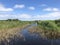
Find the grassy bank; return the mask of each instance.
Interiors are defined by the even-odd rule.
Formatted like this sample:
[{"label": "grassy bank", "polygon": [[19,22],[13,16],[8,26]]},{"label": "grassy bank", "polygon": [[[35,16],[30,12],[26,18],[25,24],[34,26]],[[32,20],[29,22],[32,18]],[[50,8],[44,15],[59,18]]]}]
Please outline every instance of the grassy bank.
[{"label": "grassy bank", "polygon": [[[1,20],[0,23],[0,45],[4,45],[8,45],[10,42],[14,40],[15,41],[19,40],[19,39],[23,40],[25,38],[22,36],[23,35],[19,33],[22,29],[28,25],[29,25],[33,22],[25,21],[13,20],[3,20],[5,21]],[[8,44],[7,44],[7,43],[8,43]]]},{"label": "grassy bank", "polygon": [[0,21],[0,30],[5,29],[3,30],[8,29],[9,29],[17,27],[21,27],[20,28],[28,24],[30,24],[30,22],[20,21]]},{"label": "grassy bank", "polygon": [[53,20],[41,21],[26,21],[12,20],[3,20],[5,21],[1,20],[0,23],[0,45],[9,45],[10,41],[12,44],[10,45],[14,45],[13,44],[12,42],[16,42],[19,41],[24,40],[24,36],[20,33],[21,30],[31,24],[37,23],[37,26],[35,26],[29,29],[29,32],[32,33],[36,33],[40,34],[42,38],[51,39],[60,39],[60,20],[55,20],[51,21]]},{"label": "grassy bank", "polygon": [[[34,27],[29,30],[29,32],[35,33],[39,33],[42,37],[42,38],[53,39],[60,39],[60,20],[52,20],[54,21],[50,20],[46,20],[48,21],[36,21],[37,23],[37,27],[34,28]],[[33,30],[33,31],[32,32],[32,30]]]}]

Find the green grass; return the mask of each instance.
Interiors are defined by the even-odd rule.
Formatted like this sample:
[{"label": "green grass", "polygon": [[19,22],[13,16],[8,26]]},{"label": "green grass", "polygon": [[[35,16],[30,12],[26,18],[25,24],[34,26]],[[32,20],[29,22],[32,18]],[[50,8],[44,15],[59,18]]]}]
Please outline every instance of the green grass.
[{"label": "green grass", "polygon": [[[36,27],[29,30],[29,32],[35,33],[39,33],[43,38],[52,39],[60,39],[60,20],[47,20],[45,21],[36,21],[37,23],[37,29]],[[32,32],[32,30],[33,30],[33,31]]]},{"label": "green grass", "polygon": [[42,35],[43,33],[43,37],[45,37],[49,39],[59,39],[60,37],[60,19],[58,22],[57,20],[55,21],[56,20],[50,21],[52,20],[48,21],[50,20],[46,21],[39,21],[38,24],[39,29],[38,27],[39,32],[41,32],[42,29],[42,34],[40,33]]},{"label": "green grass", "polygon": [[20,33],[18,36],[18,32],[22,30],[20,29],[22,29],[28,25],[32,24],[37,23],[37,26],[33,27],[30,29],[29,28],[29,32],[35,33],[39,33],[43,38],[52,39],[60,39],[60,20],[55,20],[51,21],[53,20],[41,21],[26,21],[12,20],[0,20],[0,41],[4,39],[8,40],[6,39],[10,40],[7,38],[14,38],[14,36],[19,37]]},{"label": "green grass", "polygon": [[[19,33],[23,28],[31,24],[32,24],[32,20],[31,22],[29,21],[25,21],[13,20],[0,20],[0,45],[2,41],[2,43],[3,43],[8,42],[14,39],[17,40],[15,39],[19,39],[23,40],[24,38],[21,33]],[[6,42],[4,42],[4,41],[5,41]]]},{"label": "green grass", "polygon": [[56,23],[55,25],[55,22],[49,21],[40,21],[42,22],[38,23],[38,26],[43,29],[46,30],[53,30],[51,31],[55,30],[59,30],[59,28]]},{"label": "green grass", "polygon": [[8,29],[18,27],[22,28],[21,27],[23,26],[31,23],[31,22],[26,21],[28,22],[24,21],[0,21],[0,30],[3,29]]}]

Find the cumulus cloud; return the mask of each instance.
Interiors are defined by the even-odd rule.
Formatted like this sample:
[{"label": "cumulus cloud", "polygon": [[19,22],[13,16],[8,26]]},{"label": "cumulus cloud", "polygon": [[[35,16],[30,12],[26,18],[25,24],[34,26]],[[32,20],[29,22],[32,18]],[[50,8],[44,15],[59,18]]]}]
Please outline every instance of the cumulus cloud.
[{"label": "cumulus cloud", "polygon": [[48,6],[46,4],[42,4],[39,6]]},{"label": "cumulus cloud", "polygon": [[51,20],[60,19],[60,12],[52,12],[52,13],[41,15],[37,15],[36,17],[38,20],[38,18],[42,20]]},{"label": "cumulus cloud", "polygon": [[23,4],[19,5],[17,4],[13,7],[16,8],[24,8],[26,6]]},{"label": "cumulus cloud", "polygon": [[23,20],[27,20],[31,19],[32,16],[27,14],[23,14],[13,15],[7,14],[3,15],[5,14],[0,14],[0,20],[12,19],[18,19]]},{"label": "cumulus cloud", "polygon": [[51,20],[60,19],[60,12],[52,12],[52,13],[40,15],[34,15],[24,14],[12,15],[7,14],[3,15],[4,14],[0,15],[0,21],[2,19],[6,20],[4,19],[13,19],[26,20]]},{"label": "cumulus cloud", "polygon": [[17,19],[17,16],[15,15],[11,15],[7,14],[3,15],[5,14],[0,14],[0,20],[4,20],[11,19]]},{"label": "cumulus cloud", "polygon": [[42,10],[45,11],[54,11],[55,12],[60,10],[57,8],[46,8]]},{"label": "cumulus cloud", "polygon": [[3,6],[5,5],[1,4],[0,5],[0,11],[13,11],[13,9],[11,8],[7,8]]},{"label": "cumulus cloud", "polygon": [[28,8],[28,9],[33,10],[35,10],[35,7],[31,6],[29,7]]},{"label": "cumulus cloud", "polygon": [[29,20],[52,20],[59,19],[60,17],[60,12],[52,12],[52,13],[41,15],[36,15],[32,16],[34,15],[25,14],[21,14],[19,18],[20,19],[26,20],[24,19]]},{"label": "cumulus cloud", "polygon": [[22,14],[17,17],[22,18],[27,18],[25,19],[31,18],[31,15],[26,14]]}]

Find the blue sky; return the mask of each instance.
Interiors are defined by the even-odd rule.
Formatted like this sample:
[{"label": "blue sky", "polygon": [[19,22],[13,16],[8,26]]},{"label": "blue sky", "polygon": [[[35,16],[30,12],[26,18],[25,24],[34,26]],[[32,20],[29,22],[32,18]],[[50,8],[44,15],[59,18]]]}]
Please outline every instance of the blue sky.
[{"label": "blue sky", "polygon": [[60,5],[60,0],[0,0],[0,20],[13,19],[26,20],[49,20],[60,19],[60,8],[59,3]]}]

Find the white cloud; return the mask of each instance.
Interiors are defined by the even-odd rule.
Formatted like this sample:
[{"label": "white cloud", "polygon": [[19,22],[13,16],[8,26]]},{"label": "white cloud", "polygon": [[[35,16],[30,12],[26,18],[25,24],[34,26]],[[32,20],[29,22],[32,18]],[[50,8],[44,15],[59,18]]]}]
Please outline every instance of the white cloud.
[{"label": "white cloud", "polygon": [[53,8],[53,11],[59,11],[59,9],[57,8]]},{"label": "white cloud", "polygon": [[27,14],[22,14],[17,17],[22,18],[27,18],[25,19],[30,18],[31,18],[31,16]]},{"label": "white cloud", "polygon": [[52,12],[52,13],[40,15],[34,15],[24,14],[12,15],[7,14],[3,15],[4,14],[0,15],[0,21],[2,19],[6,20],[4,19],[13,19],[26,20],[50,20],[59,19],[60,17],[60,12]]},{"label": "white cloud", "polygon": [[13,11],[13,9],[11,8],[7,8],[3,6],[5,5],[0,4],[0,11]]},{"label": "white cloud", "polygon": [[52,13],[41,15],[34,16],[38,19],[45,20],[49,20],[60,19],[60,12],[52,12]]},{"label": "white cloud", "polygon": [[31,6],[32,7],[28,7],[28,9],[33,10],[35,10],[35,7]]},{"label": "white cloud", "polygon": [[46,4],[42,4],[39,6],[48,6]]},{"label": "white cloud", "polygon": [[31,19],[32,16],[27,14],[23,14],[13,15],[7,14],[3,15],[5,14],[0,14],[0,20],[12,19],[18,19],[23,20],[27,20]]},{"label": "white cloud", "polygon": [[5,14],[6,15],[2,14],[0,16],[0,20],[12,19],[16,19],[17,17],[17,15],[13,15]]},{"label": "white cloud", "polygon": [[47,8],[43,9],[43,11],[52,11],[52,9],[50,8]]},{"label": "white cloud", "polygon": [[26,6],[23,4],[19,5],[17,4],[13,7],[16,8],[24,8]]},{"label": "white cloud", "polygon": [[54,11],[55,12],[60,10],[57,8],[46,8],[42,10],[45,11]]}]

